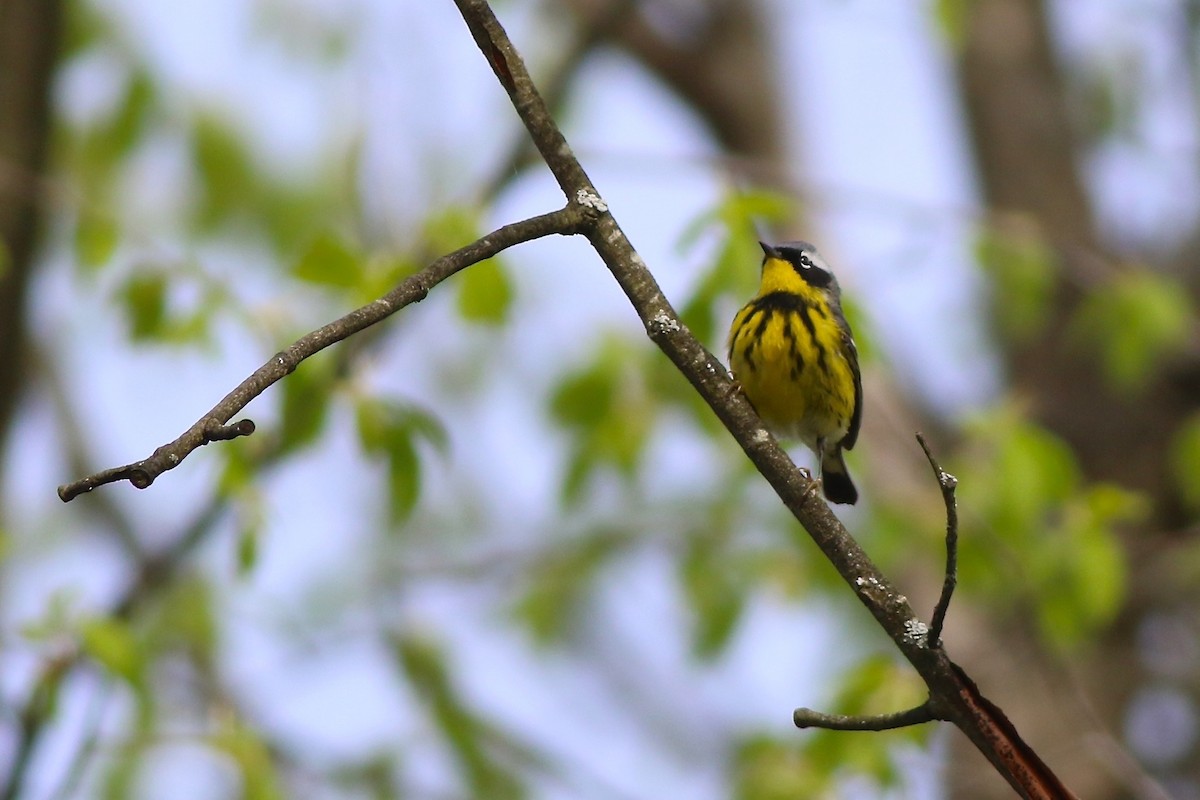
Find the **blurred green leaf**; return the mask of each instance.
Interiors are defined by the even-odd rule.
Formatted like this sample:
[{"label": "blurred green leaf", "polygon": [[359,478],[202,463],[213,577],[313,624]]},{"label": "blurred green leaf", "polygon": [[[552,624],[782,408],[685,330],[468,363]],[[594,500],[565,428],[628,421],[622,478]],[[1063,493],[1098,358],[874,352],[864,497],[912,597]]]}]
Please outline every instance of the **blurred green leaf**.
[{"label": "blurred green leaf", "polygon": [[680,565],[683,587],[694,615],[693,640],[693,651],[700,659],[713,659],[723,651],[742,616],[746,602],[746,587],[735,573],[736,568],[720,537],[709,535],[692,536],[687,544],[687,549]]},{"label": "blurred green leaf", "polygon": [[101,41],[114,39],[113,20],[99,9],[86,4],[71,3],[66,6],[65,22],[60,57],[64,65],[72,59]]},{"label": "blurred green leaf", "polygon": [[335,228],[353,202],[355,192],[348,187],[346,173],[336,161],[328,170],[305,174],[303,180],[281,178],[270,174],[262,160],[251,151],[250,143],[232,122],[215,113],[196,114],[191,127],[191,155],[197,186],[191,212],[191,224],[201,233],[213,232],[224,226],[236,226],[238,235],[244,235],[246,229],[265,234],[259,241],[272,246],[282,260],[291,261],[312,245],[313,232]]},{"label": "blurred green leaf", "polygon": [[264,513],[260,496],[256,493],[242,493],[238,503],[238,527],[236,545],[237,575],[244,578],[251,573],[257,565],[260,553],[260,545],[264,523]]},{"label": "blurred green leaf", "polygon": [[935,0],[932,9],[935,23],[944,40],[955,50],[961,49],[965,41],[966,30],[974,0]]},{"label": "blurred green leaf", "polygon": [[285,796],[270,750],[259,733],[238,720],[234,720],[226,729],[211,737],[210,741],[214,747],[228,755],[238,768],[242,782],[240,797],[244,800],[279,800]]},{"label": "blurred green leaf", "polygon": [[1056,257],[1049,247],[1036,235],[1020,235],[983,229],[976,240],[976,259],[991,280],[994,293],[993,312],[1002,332],[1015,341],[1026,341],[1042,329],[1047,322],[1057,273],[1059,268]]},{"label": "blurred green leaf", "polygon": [[479,238],[482,232],[476,210],[466,206],[456,205],[431,213],[426,219],[423,229],[424,237],[428,251],[438,256],[451,252]]},{"label": "blurred green leaf", "polygon": [[570,505],[576,503],[582,498],[583,492],[587,487],[599,464],[598,460],[590,449],[577,445],[570,452],[560,488],[560,499],[563,504]]},{"label": "blurred green leaf", "polygon": [[80,627],[81,645],[88,656],[104,667],[107,671],[138,689],[144,687],[145,661],[141,648],[129,627],[124,622],[108,617],[96,617],[84,621]]},{"label": "blurred green leaf", "polygon": [[125,87],[125,93],[105,129],[104,135],[111,140],[112,153],[127,155],[145,136],[151,109],[157,101],[157,92],[150,74],[146,70],[136,69],[131,72]]},{"label": "blurred green leaf", "polygon": [[[890,655],[875,655],[867,658],[843,671],[831,710],[837,714],[866,715],[890,713],[915,707],[925,700],[928,691],[911,670]],[[927,726],[912,726],[875,734],[865,740],[835,731],[816,731],[805,751],[814,766],[829,775],[847,771],[870,777],[884,787],[897,785],[902,775],[892,755],[897,741],[922,742],[929,732]]]},{"label": "blurred green leaf", "polygon": [[43,662],[41,675],[33,687],[33,692],[28,702],[27,708],[30,715],[30,721],[36,724],[43,724],[54,719],[60,710],[59,704],[65,677],[69,674],[73,659],[66,656],[47,663]]},{"label": "blurred green leaf", "polygon": [[299,365],[295,371],[282,380],[281,413],[279,428],[280,441],[285,452],[292,452],[312,444],[318,438],[326,423],[336,377],[333,372],[334,362],[324,354],[319,354]]},{"label": "blurred green leaf", "polygon": [[[797,203],[794,197],[787,194],[765,190],[754,190],[741,192],[731,192],[723,197],[713,209],[701,215],[684,229],[678,240],[680,249],[687,250],[697,244],[704,235],[715,230],[718,234],[750,239],[751,244],[757,237],[757,230],[766,223],[783,223],[792,218],[797,211]],[[754,251],[760,254],[756,261],[761,261],[761,254],[755,246]]]},{"label": "blurred green leaf", "polygon": [[136,741],[132,746],[117,748],[109,762],[104,765],[105,771],[102,793],[104,800],[128,800],[138,795],[137,786],[144,755],[144,747]]},{"label": "blurred green leaf", "polygon": [[1200,513],[1200,413],[1195,413],[1183,423],[1175,434],[1170,446],[1171,474],[1184,505],[1193,513]]},{"label": "blurred green leaf", "polygon": [[866,715],[890,713],[918,706],[925,698],[926,692],[920,682],[906,665],[898,661],[891,653],[869,656],[843,673],[833,703],[836,713],[854,715]]},{"label": "blurred green leaf", "polygon": [[250,448],[242,447],[227,447],[220,450],[222,461],[221,473],[218,483],[218,491],[222,498],[236,497],[253,485],[257,477],[258,462],[254,457],[254,453]]},{"label": "blurred green leaf", "polygon": [[361,398],[356,407],[356,422],[361,445],[367,453],[385,459],[387,464],[391,520],[397,524],[407,519],[415,507],[421,488],[421,462],[417,449],[418,439],[430,445],[437,451],[444,454],[448,448],[448,438],[444,428],[434,415],[414,406],[378,398]]},{"label": "blurred green leaf", "polygon": [[794,199],[782,194],[765,191],[733,192],[723,197],[716,207],[701,215],[684,230],[679,239],[679,248],[685,251],[692,248],[706,235],[713,234],[718,238],[717,252],[711,266],[705,270],[689,298],[683,303],[680,313],[681,320],[700,341],[717,346],[718,332],[723,336],[728,320],[718,321],[715,317],[715,304],[721,298],[732,294],[741,303],[750,298],[757,284],[762,255],[756,242],[757,230],[765,224],[786,221],[794,215],[797,205]]},{"label": "blurred green leaf", "polygon": [[506,322],[513,303],[514,291],[510,278],[498,259],[494,258],[473,265],[465,270],[458,278],[458,311],[467,322],[489,325],[499,325]]},{"label": "blurred green leaf", "polygon": [[582,491],[600,466],[610,467],[627,480],[634,478],[657,414],[656,402],[649,392],[644,367],[644,352],[623,339],[609,336],[601,345],[591,362],[566,375],[554,389],[550,401],[551,418],[570,433],[573,441],[566,475],[560,492],[564,503],[578,502]]},{"label": "blurred green leaf", "polygon": [[523,592],[513,608],[514,615],[528,627],[537,643],[544,644],[559,640],[568,632],[582,601],[590,591],[600,570],[610,562],[622,543],[629,540],[629,535],[622,531],[600,528],[576,539],[554,544],[543,553],[530,568],[523,586]]},{"label": "blurred green leaf", "polygon": [[1126,584],[1126,558],[1116,531],[1117,525],[1143,517],[1147,509],[1139,496],[1114,486],[1096,485],[1065,506],[1060,523],[1046,531],[1047,551],[1042,558],[1031,561],[1031,577],[1034,584],[1039,624],[1046,639],[1061,648],[1069,648],[1083,642],[1099,628],[1113,621],[1124,600]]},{"label": "blurred green leaf", "polygon": [[212,215],[217,222],[237,218],[239,222],[244,219],[261,226],[266,234],[266,242],[273,245],[282,260],[289,261],[309,246],[311,232],[324,229],[334,222],[344,219],[351,200],[332,183],[339,176],[316,173],[305,183],[288,182],[265,174],[255,174],[247,176],[249,183],[239,201],[241,207],[229,207],[222,213]]},{"label": "blurred green leaf", "polygon": [[130,338],[137,343],[153,339],[160,339],[164,335],[167,307],[167,285],[165,276],[162,272],[141,270],[131,274],[122,287],[121,298],[125,309]]},{"label": "blurred green leaf", "polygon": [[186,647],[190,654],[202,664],[211,664],[216,654],[219,626],[214,607],[213,588],[206,579],[198,575],[192,575],[178,580],[168,587],[153,622],[150,638],[168,645]]},{"label": "blurred green leaf", "polygon": [[82,130],[71,129],[64,125],[58,135],[66,137],[65,160],[74,170],[75,178],[91,202],[98,202],[112,194],[115,171],[146,135],[152,110],[157,100],[152,80],[146,71],[135,68],[130,70],[124,87],[124,92],[104,117]]},{"label": "blurred green leaf", "polygon": [[418,271],[419,265],[410,258],[389,254],[374,256],[367,260],[363,281],[354,294],[357,301],[361,303],[370,302],[388,292],[402,281]]},{"label": "blurred green leaf", "polygon": [[76,227],[74,241],[74,251],[77,262],[86,269],[93,270],[104,265],[113,257],[120,240],[120,229],[115,220],[107,214],[85,212],[80,213]]},{"label": "blurred green leaf", "polygon": [[963,468],[971,477],[959,489],[960,498],[984,516],[992,530],[1004,540],[1019,548],[1036,545],[1037,532],[1045,525],[1045,516],[1055,504],[1066,501],[1081,484],[1082,478],[1073,453],[1067,444],[1046,430],[1025,420],[1015,407],[1002,407],[976,417],[968,423],[967,428],[972,438],[969,467]]},{"label": "blurred green leaf", "polygon": [[44,642],[56,637],[77,633],[77,615],[76,608],[78,599],[74,590],[61,589],[52,593],[44,604],[38,616],[24,622],[20,628],[21,636],[35,642]]},{"label": "blurred green leaf", "polygon": [[306,251],[295,263],[292,270],[294,276],[302,280],[319,285],[344,289],[356,287],[363,280],[364,266],[364,257],[340,237],[331,231],[326,230],[314,237]]},{"label": "blurred green leaf", "polygon": [[556,422],[567,428],[591,428],[599,424],[609,413],[614,401],[616,375],[607,364],[596,363],[587,368],[573,372],[558,385],[550,401],[550,410]]},{"label": "blurred green leaf", "polygon": [[387,452],[389,497],[392,523],[398,523],[407,519],[415,507],[420,494],[421,484],[421,464],[411,436],[405,435],[397,435],[390,438]]},{"label": "blurred green leaf", "polygon": [[720,344],[723,350],[725,329],[729,321],[719,325],[715,315],[717,302],[721,297],[731,294],[736,295],[740,302],[749,300],[754,290],[754,282],[758,278],[761,254],[750,238],[730,236],[720,246],[714,263],[703,275],[695,290],[681,308],[680,317],[685,326],[701,341],[717,345],[718,333],[722,334]]},{"label": "blurred green leaf", "polygon": [[1072,323],[1073,333],[1097,347],[1107,378],[1117,390],[1132,391],[1143,385],[1167,357],[1178,352],[1189,343],[1196,316],[1185,287],[1173,279],[1141,269],[1124,272],[1104,286],[1091,292],[1079,309]]},{"label": "blurred green leaf", "polygon": [[826,797],[831,787],[832,770],[822,771],[815,770],[802,745],[793,738],[781,741],[764,735],[757,735],[738,743],[734,751],[732,770],[734,785],[733,797],[737,800],[790,800]]},{"label": "blurred green leaf", "polygon": [[214,115],[207,114],[197,116],[192,127],[192,159],[201,187],[201,201],[196,210],[198,224],[202,230],[210,230],[233,214],[238,214],[259,195],[259,178],[253,166],[254,160],[240,137],[227,122]]},{"label": "blurred green leaf", "polygon": [[1107,484],[1086,484],[1070,448],[1055,436],[1024,419],[1013,407],[997,410],[972,423],[968,462],[953,470],[959,475],[959,507],[978,517],[989,536],[975,537],[960,550],[960,586],[1000,599],[1008,607],[1014,606],[1014,589],[1022,606],[1033,606],[1042,635],[1056,647],[1071,647],[1112,620],[1124,600],[1126,557],[1120,545],[1118,527],[1143,516],[1147,508],[1141,496]]},{"label": "blurred green leaf", "polygon": [[391,643],[398,662],[412,687],[423,700],[440,732],[451,749],[475,797],[502,800],[521,798],[526,795],[519,779],[488,752],[489,726],[468,709],[452,682],[444,655],[432,640],[409,635],[391,637]]}]

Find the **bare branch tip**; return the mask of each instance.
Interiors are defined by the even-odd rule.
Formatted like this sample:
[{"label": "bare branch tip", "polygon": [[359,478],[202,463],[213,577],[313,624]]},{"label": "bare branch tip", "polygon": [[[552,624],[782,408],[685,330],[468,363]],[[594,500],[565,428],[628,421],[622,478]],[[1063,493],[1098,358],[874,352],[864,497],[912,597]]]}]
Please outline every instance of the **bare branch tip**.
[{"label": "bare branch tip", "polygon": [[145,489],[152,485],[156,476],[146,469],[140,468],[134,468],[129,471],[128,478],[129,482],[137,489]]},{"label": "bare branch tip", "polygon": [[896,713],[877,715],[841,715],[827,714],[806,708],[796,708],[793,714],[793,721],[796,727],[803,729],[812,728],[843,731],[883,731],[923,724],[937,719],[930,701],[928,701],[917,707]]},{"label": "bare branch tip", "polygon": [[224,425],[218,424],[210,426],[204,430],[204,439],[205,443],[216,441],[225,441],[253,434],[256,429],[255,423],[246,417],[231,425]]},{"label": "bare branch tip", "polygon": [[57,493],[60,499],[64,503],[69,502],[80,494],[90,491],[92,487],[79,488],[77,484],[62,484],[57,489]]}]

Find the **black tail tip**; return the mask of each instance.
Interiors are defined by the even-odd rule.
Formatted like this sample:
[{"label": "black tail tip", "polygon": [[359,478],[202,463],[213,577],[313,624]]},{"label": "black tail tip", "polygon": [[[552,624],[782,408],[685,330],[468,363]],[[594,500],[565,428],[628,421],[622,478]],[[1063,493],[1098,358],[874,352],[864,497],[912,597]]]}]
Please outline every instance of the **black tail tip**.
[{"label": "black tail tip", "polygon": [[824,494],[829,501],[840,504],[855,504],[858,498],[857,490],[847,473],[826,470],[822,476]]}]

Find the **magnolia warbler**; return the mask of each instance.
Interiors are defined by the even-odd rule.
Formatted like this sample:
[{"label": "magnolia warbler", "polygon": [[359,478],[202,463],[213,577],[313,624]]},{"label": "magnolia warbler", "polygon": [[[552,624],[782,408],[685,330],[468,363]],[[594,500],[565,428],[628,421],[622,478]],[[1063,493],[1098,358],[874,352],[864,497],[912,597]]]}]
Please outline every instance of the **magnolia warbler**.
[{"label": "magnolia warbler", "polygon": [[817,454],[825,496],[834,503],[854,504],[859,496],[844,464],[843,451],[854,447],[860,427],[862,411],[862,387],[856,347],[841,308],[839,283],[812,244],[796,241],[774,246],[760,242],[764,255],[759,293],[734,316],[729,336],[729,359],[734,378],[763,421],[777,436],[798,438]]}]

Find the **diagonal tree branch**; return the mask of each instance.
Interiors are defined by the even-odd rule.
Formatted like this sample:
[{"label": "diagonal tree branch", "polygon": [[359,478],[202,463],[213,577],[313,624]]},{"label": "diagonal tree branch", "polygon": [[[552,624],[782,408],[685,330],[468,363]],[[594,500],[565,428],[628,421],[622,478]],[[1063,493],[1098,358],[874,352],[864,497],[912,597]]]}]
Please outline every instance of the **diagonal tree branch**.
[{"label": "diagonal tree branch", "polygon": [[301,362],[327,347],[379,322],[406,306],[424,299],[432,287],[472,264],[485,260],[516,244],[555,234],[570,235],[578,232],[595,209],[576,201],[559,210],[501,227],[472,243],[436,260],[423,270],[405,280],[384,296],[304,336],[274,356],[241,383],[177,439],[158,448],[147,459],[103,471],[59,487],[58,494],[64,502],[103,485],[127,479],[137,488],[147,488],[162,473],[177,466],[194,450],[213,441],[230,439],[251,434],[255,429],[252,421],[244,419],[232,425],[225,424],[252,400],[272,385],[295,370]]},{"label": "diagonal tree branch", "polygon": [[567,198],[583,202],[601,212],[584,232],[633,305],[653,341],[694,386],[835,568],[925,681],[930,691],[930,715],[955,723],[1023,798],[1074,798],[1017,732],[998,707],[983,697],[968,676],[950,660],[943,648],[930,646],[927,626],[918,619],[904,596],[895,590],[824,503],[807,491],[811,485],[764,427],[742,394],[736,391],[723,365],[685,328],[646,266],[611,215],[538,94],[520,56],[485,0],[455,0],[468,28],[512,102],[533,141]]}]

